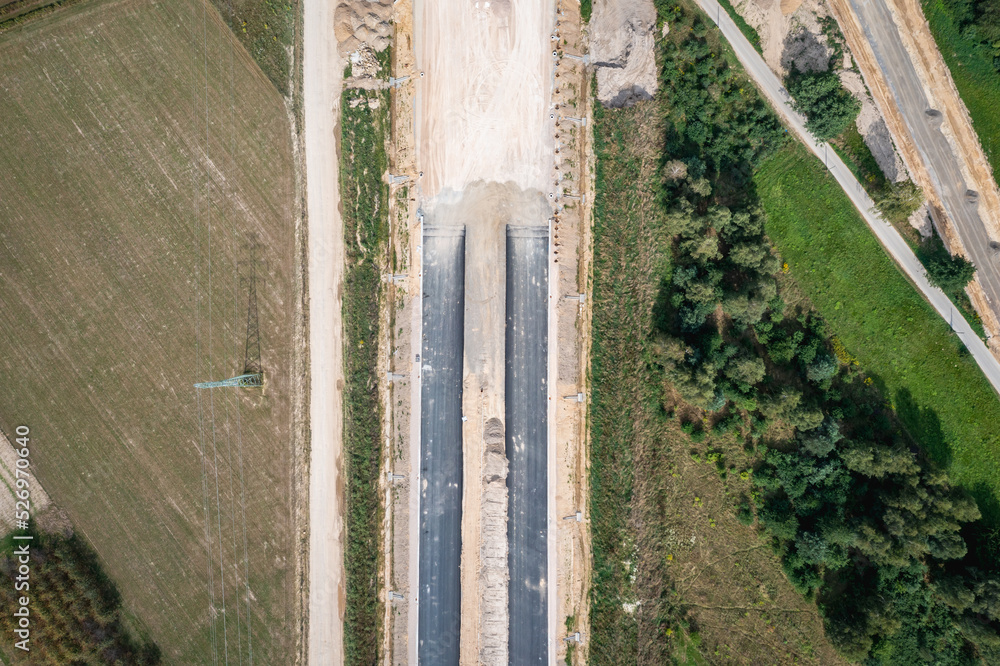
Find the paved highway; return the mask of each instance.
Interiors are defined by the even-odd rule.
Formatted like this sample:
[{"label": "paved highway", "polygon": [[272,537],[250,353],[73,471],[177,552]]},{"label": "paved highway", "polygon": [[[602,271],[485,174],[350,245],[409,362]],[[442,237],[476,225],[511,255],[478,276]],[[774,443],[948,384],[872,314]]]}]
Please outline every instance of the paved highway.
[{"label": "paved highway", "polygon": [[920,153],[949,218],[955,225],[967,253],[977,268],[979,281],[995,310],[1000,301],[1000,262],[989,244],[991,240],[977,211],[977,205],[966,200],[967,185],[962,175],[958,158],[940,128],[941,120],[927,114],[932,110],[919,78],[890,13],[883,0],[850,0],[851,7],[857,15],[914,143]]},{"label": "paved highway", "polygon": [[[931,304],[962,338],[975,360],[995,389],[1000,393],[1000,364],[941,290],[930,285],[923,267],[899,233],[879,216],[872,201],[851,172],[827,144],[817,142],[805,128],[803,117],[792,109],[780,81],[742,34],[716,0],[697,0],[699,5],[713,21],[717,22],[723,34],[732,46],[738,58],[763,93],[787,124],[814,153],[827,164],[830,171],[859,211],[883,246]],[[868,26],[872,22],[863,20]]]},{"label": "paved highway", "polygon": [[423,280],[420,421],[420,505],[418,631],[418,663],[430,666],[450,666],[459,664],[461,598],[460,575],[463,466],[462,449],[462,402],[465,288],[465,227],[425,227],[422,242]]},{"label": "paved highway", "polygon": [[508,481],[509,665],[548,664],[548,560],[547,537],[548,497],[547,455],[548,441],[547,343],[548,339],[548,246],[549,230],[547,226],[507,227],[506,312],[506,448],[509,464]]}]

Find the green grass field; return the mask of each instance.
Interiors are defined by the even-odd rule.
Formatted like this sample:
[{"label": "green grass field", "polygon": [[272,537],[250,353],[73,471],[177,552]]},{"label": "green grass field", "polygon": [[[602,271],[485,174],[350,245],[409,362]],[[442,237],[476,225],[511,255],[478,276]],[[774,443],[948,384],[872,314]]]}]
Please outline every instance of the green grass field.
[{"label": "green grass field", "polygon": [[[124,615],[162,648],[166,664],[245,662],[291,664],[295,655],[296,555],[293,398],[299,383],[294,354],[296,236],[294,218],[295,182],[287,116],[283,101],[210,4],[202,0],[157,3],[123,0],[79,3],[7,31],[0,38],[0,144],[0,304],[0,426],[9,436],[20,423],[31,427],[36,474],[56,504],[64,508],[122,594]],[[246,332],[250,240],[260,242],[257,290],[266,389],[195,391],[193,382],[227,378],[241,370]]]},{"label": "green grass field", "polygon": [[1000,463],[995,454],[1000,443],[1000,400],[954,333],[898,270],[834,180],[823,169],[820,162],[795,143],[768,160],[754,177],[768,219],[766,231],[789,266],[791,276],[867,374],[879,382],[910,434],[939,462],[945,465],[954,481],[973,491],[988,522],[1000,521],[996,506],[1000,491]]},{"label": "green grass field", "polygon": [[268,78],[282,94],[288,94],[291,60],[287,50],[294,44],[295,14],[300,11],[299,0],[211,0],[219,12]]},{"label": "green grass field", "polygon": [[923,0],[922,5],[933,35],[948,67],[961,97],[969,111],[973,125],[993,170],[995,180],[1000,176],[1000,115],[997,111],[1000,106],[1000,75],[992,64],[992,55],[980,44],[962,37],[946,10],[941,0]]}]

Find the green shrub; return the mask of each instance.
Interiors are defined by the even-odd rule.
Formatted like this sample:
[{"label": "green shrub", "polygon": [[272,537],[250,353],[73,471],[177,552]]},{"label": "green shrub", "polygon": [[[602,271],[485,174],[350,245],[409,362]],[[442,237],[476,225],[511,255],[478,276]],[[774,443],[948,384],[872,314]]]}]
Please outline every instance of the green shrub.
[{"label": "green shrub", "polygon": [[786,80],[786,86],[794,101],[795,108],[807,117],[806,126],[818,140],[825,141],[840,135],[855,121],[861,109],[861,103],[843,87],[839,78],[833,70],[805,73],[793,71]]},{"label": "green shrub", "polygon": [[929,281],[949,294],[956,294],[964,290],[975,274],[975,266],[964,257],[950,255],[936,234],[923,243],[916,254],[926,269]]},{"label": "green shrub", "polygon": [[748,499],[744,496],[737,505],[736,510],[736,515],[737,519],[741,524],[749,526],[754,523],[754,515],[753,510]]}]

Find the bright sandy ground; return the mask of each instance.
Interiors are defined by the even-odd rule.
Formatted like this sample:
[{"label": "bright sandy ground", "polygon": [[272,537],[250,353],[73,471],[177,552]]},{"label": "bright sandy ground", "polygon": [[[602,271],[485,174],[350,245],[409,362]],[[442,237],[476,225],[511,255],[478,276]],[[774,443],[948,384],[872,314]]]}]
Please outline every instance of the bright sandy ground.
[{"label": "bright sandy ground", "polygon": [[425,73],[418,85],[416,132],[420,167],[424,173],[419,183],[422,197],[432,199],[444,188],[460,190],[473,181],[513,182],[523,189],[535,188],[545,193],[551,184],[552,138],[549,104],[552,76],[551,35],[554,12],[551,2],[535,0],[418,0],[414,7],[414,47],[418,70]]}]

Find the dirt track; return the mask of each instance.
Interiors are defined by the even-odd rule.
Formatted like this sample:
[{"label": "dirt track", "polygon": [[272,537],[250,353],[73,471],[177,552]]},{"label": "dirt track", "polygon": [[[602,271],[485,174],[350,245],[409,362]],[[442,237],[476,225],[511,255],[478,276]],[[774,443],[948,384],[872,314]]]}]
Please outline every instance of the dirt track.
[{"label": "dirt track", "polygon": [[303,85],[309,238],[309,334],[311,386],[310,403],[311,435],[310,483],[309,622],[309,664],[343,664],[343,624],[344,602],[343,543],[342,418],[342,396],[343,378],[341,300],[343,265],[343,228],[339,210],[337,130],[339,114],[342,66],[334,39],[332,5],[321,0],[304,1],[304,70]]},{"label": "dirt track", "polygon": [[[983,232],[974,225],[980,224],[993,239],[1000,239],[1000,195],[965,108],[930,33],[919,4],[913,0],[886,0],[885,5],[889,11],[922,86],[921,92],[932,107],[942,114],[941,131],[951,149],[951,155],[937,155],[931,164],[921,151],[928,141],[917,142],[900,109],[895,89],[891,87],[863,27],[871,22],[860,20],[849,0],[831,0],[831,6],[866,82],[915,181],[923,190],[931,206],[933,216],[951,250],[974,258],[978,254],[984,254],[981,239],[972,248],[964,245]],[[992,305],[983,293],[983,285],[997,282],[996,267],[986,259],[976,261],[980,271],[968,291],[991,338],[989,346],[994,355],[1000,357],[1000,346],[996,337],[1000,332],[1000,320],[996,317],[1000,299],[994,297]],[[966,187],[979,192],[978,217],[982,222],[965,223],[965,229],[954,226],[969,215],[966,210],[947,203],[946,198],[960,196],[954,184],[942,182],[943,175],[929,169],[942,170],[945,161],[955,159]],[[962,220],[955,220],[955,212],[962,213]],[[892,31],[889,26],[869,26]],[[903,63],[894,63],[893,68],[900,68]]]}]

